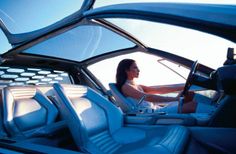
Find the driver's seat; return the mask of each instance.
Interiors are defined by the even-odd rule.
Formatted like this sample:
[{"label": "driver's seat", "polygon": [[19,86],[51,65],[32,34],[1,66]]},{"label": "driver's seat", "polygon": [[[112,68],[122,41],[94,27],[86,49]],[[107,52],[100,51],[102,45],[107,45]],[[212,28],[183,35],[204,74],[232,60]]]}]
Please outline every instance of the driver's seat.
[{"label": "driver's seat", "polygon": [[115,83],[109,83],[109,85],[111,92],[115,99],[117,103],[117,107],[118,105],[124,113],[131,112],[137,110],[137,106],[136,103],[124,97],[120,92],[117,87]]}]

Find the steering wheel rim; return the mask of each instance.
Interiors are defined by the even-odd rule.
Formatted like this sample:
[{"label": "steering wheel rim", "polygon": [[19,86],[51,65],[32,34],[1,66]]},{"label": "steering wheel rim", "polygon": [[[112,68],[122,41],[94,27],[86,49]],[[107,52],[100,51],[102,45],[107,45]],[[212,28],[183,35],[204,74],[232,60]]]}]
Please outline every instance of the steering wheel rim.
[{"label": "steering wheel rim", "polygon": [[197,69],[198,65],[198,61],[196,60],[191,67],[191,69],[186,80],[186,81],[182,94],[183,97],[188,91],[191,86],[191,81],[193,76]]}]

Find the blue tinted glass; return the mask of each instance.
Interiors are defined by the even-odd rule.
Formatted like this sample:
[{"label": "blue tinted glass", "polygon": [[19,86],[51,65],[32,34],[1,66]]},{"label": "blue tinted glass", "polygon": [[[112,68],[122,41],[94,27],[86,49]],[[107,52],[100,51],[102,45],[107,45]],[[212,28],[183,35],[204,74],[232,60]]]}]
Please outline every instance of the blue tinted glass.
[{"label": "blue tinted glass", "polygon": [[1,41],[0,50],[0,54],[7,52],[10,48],[11,50],[11,45],[9,44],[7,39],[5,35],[0,28],[0,43]]},{"label": "blue tinted glass", "polygon": [[1,0],[0,3],[0,17],[10,32],[15,34],[33,31],[47,26],[52,24],[69,15],[79,10],[82,5],[83,1],[84,0],[39,0],[41,1],[33,0]]},{"label": "blue tinted glass", "polygon": [[48,56],[77,61],[82,61],[92,57],[118,50],[133,47],[136,45],[129,40],[103,27],[96,25],[83,25],[70,30],[53,38],[49,39],[23,51],[23,53],[27,53]]}]

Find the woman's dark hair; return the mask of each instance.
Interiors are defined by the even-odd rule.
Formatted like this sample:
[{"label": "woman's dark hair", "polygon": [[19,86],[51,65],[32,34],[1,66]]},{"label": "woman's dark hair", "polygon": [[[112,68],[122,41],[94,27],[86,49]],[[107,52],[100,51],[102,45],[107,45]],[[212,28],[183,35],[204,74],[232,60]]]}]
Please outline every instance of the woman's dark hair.
[{"label": "woman's dark hair", "polygon": [[116,75],[116,85],[119,91],[122,93],[121,88],[126,81],[127,80],[127,76],[126,71],[130,69],[130,67],[134,62],[135,64],[135,60],[131,59],[123,59],[118,65]]}]

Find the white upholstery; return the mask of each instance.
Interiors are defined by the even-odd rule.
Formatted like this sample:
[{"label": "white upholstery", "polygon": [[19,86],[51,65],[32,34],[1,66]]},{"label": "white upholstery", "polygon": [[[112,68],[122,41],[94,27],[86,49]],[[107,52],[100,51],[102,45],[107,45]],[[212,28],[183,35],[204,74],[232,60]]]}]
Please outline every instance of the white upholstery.
[{"label": "white upholstery", "polygon": [[62,113],[63,118],[67,121],[69,128],[78,147],[84,151],[84,152],[100,154],[109,153],[160,153],[164,154],[177,153],[182,153],[184,149],[189,136],[188,130],[184,127],[180,126],[163,126],[131,127],[124,126],[123,116],[120,110],[114,105],[98,93],[86,86],[74,85],[61,85],[56,83],[54,86],[58,100],[58,105],[59,109]]},{"label": "white upholstery", "polygon": [[50,134],[53,130],[47,128],[54,128],[51,125],[55,120],[58,114],[58,111],[48,98],[33,86],[25,87],[5,87],[3,90],[3,119],[4,125],[8,133],[13,137],[31,137],[40,135],[44,134],[45,135]]}]

